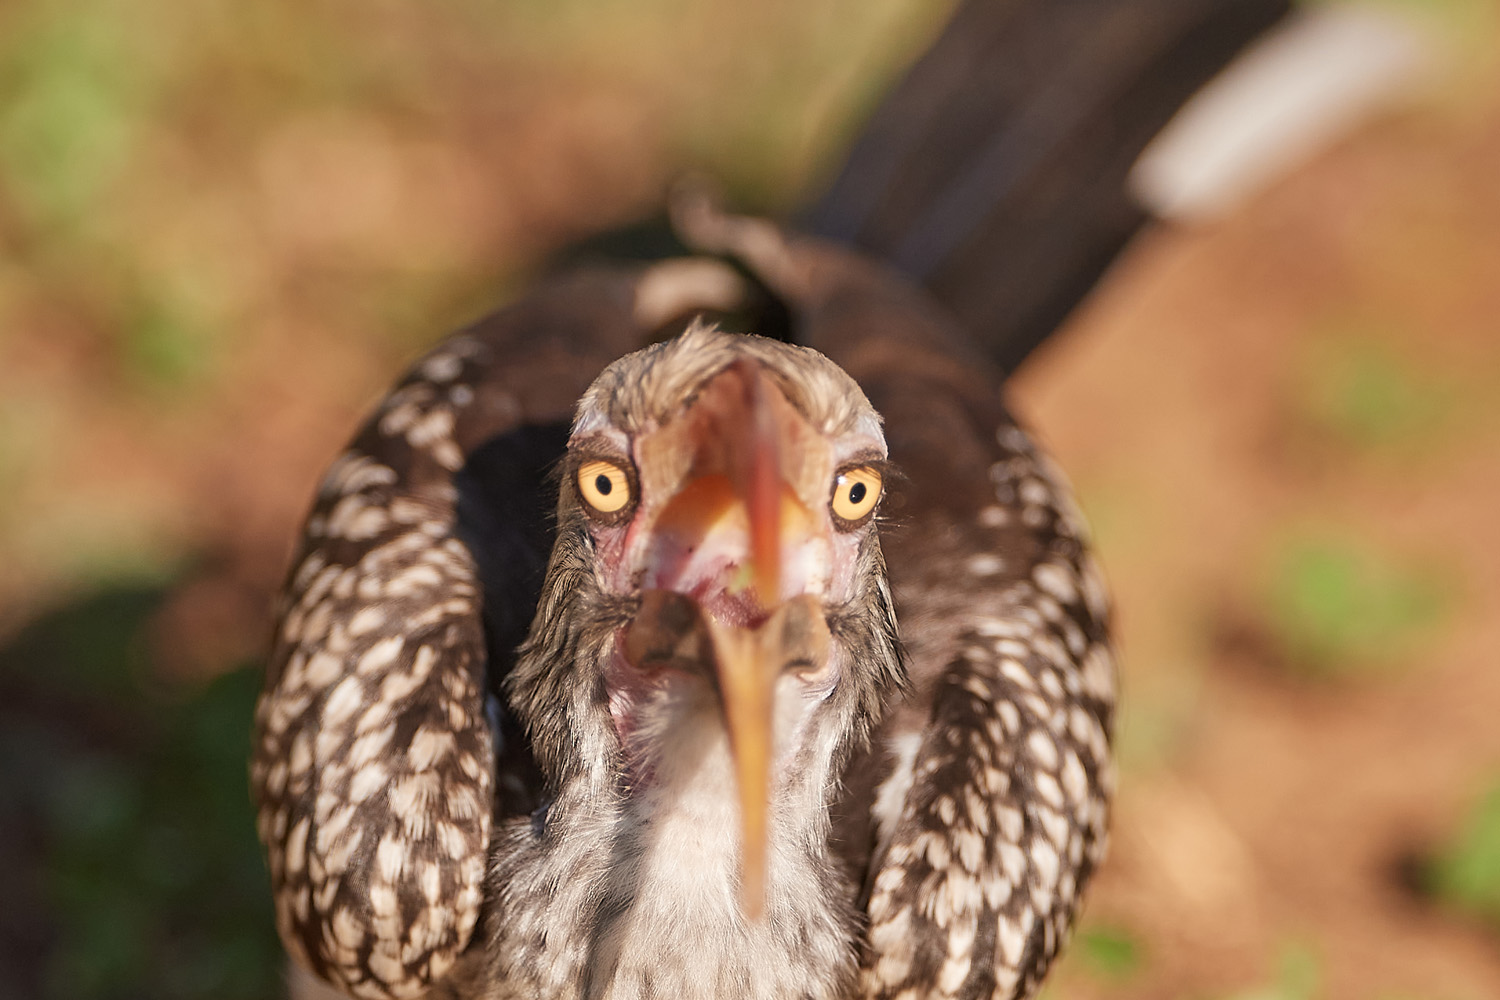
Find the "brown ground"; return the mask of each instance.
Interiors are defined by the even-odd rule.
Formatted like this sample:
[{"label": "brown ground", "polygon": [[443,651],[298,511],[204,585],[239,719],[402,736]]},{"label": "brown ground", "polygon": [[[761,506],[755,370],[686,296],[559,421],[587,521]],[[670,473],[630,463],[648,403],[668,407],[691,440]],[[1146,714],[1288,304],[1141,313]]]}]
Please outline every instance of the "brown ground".
[{"label": "brown ground", "polygon": [[[1122,740],[1126,753],[1113,856],[1099,883],[1089,918],[1140,932],[1147,958],[1140,978],[1107,986],[1065,973],[1058,996],[1114,998],[1204,996],[1276,980],[1276,957],[1291,943],[1317,954],[1328,998],[1500,997],[1500,946],[1494,936],[1418,902],[1400,879],[1401,862],[1453,829],[1500,764],[1500,520],[1500,110],[1492,104],[1448,119],[1413,113],[1372,127],[1207,232],[1161,232],[1142,244],[1060,343],[1015,385],[1016,399],[1075,478],[1087,507],[1099,500],[1101,557],[1117,591],[1125,696]],[[1288,527],[1311,523],[1414,558],[1438,558],[1456,575],[1462,595],[1445,621],[1382,669],[1301,682],[1265,643],[1225,639],[1252,606],[1268,550]],[[1336,334],[1383,343],[1416,380],[1437,383],[1453,411],[1442,427],[1392,450],[1332,446],[1298,414],[1300,383],[1321,340]],[[1143,727],[1157,746],[1133,755]]]},{"label": "brown ground", "polygon": [[[1402,882],[1403,863],[1450,836],[1500,771],[1500,336],[1500,109],[1490,71],[1474,71],[1467,95],[1451,89],[1374,125],[1211,228],[1152,234],[1117,270],[1068,331],[1016,381],[1015,403],[1074,477],[1118,597],[1125,697],[1116,842],[1086,920],[1136,941],[1136,970],[1112,979],[1073,955],[1050,987],[1054,998],[1217,998],[1276,983],[1279,956],[1305,947],[1331,1000],[1500,998],[1500,936],[1421,901]],[[498,300],[545,248],[639,212],[686,155],[706,159],[752,197],[785,196],[818,153],[808,135],[859,100],[862,84],[822,78],[770,146],[802,151],[766,177],[755,129],[785,66],[795,92],[839,51],[900,51],[887,37],[844,38],[850,3],[810,16],[781,3],[678,23],[670,10],[637,35],[673,25],[671,57],[634,56],[625,7],[589,28],[563,17],[497,56],[469,43],[462,25],[409,24],[391,7],[363,27],[372,52],[430,48],[426,91],[407,106],[259,107],[234,89],[264,81],[247,70],[206,91],[246,116],[226,123],[186,101],[123,180],[105,228],[149,282],[189,273],[211,303],[198,317],[217,330],[195,375],[165,385],[134,374],[110,330],[117,317],[92,257],[50,262],[18,211],[0,215],[0,233],[20,263],[0,266],[0,359],[0,605],[9,624],[99,579],[204,558],[156,628],[169,670],[193,676],[258,650],[266,607],[317,474],[402,362],[443,329]],[[1430,626],[1335,652],[1311,672],[1272,614],[1278,553],[1302,536],[1335,539],[1395,564],[1438,567],[1445,609]],[[1367,435],[1318,402],[1372,349],[1420,401],[1411,420]],[[803,22],[778,62],[717,61],[694,41],[728,17],[748,50]],[[883,24],[930,25],[879,3]]]}]

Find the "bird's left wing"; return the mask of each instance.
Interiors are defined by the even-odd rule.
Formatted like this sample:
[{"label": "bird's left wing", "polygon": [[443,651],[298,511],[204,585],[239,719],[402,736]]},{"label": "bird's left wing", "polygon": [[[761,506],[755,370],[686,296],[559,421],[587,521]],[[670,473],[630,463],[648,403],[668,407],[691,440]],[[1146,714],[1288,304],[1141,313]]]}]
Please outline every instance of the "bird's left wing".
[{"label": "bird's left wing", "polygon": [[784,235],[768,223],[719,215],[704,203],[683,203],[682,229],[700,246],[734,254],[787,303],[798,340],[823,352],[853,375],[884,418],[891,459],[904,476],[891,495],[881,536],[912,679],[911,698],[885,719],[868,752],[850,763],[835,839],[862,894],[868,925],[863,948],[862,997],[1029,997],[1072,927],[1085,885],[1103,854],[1113,775],[1109,745],[1115,692],[1106,591],[1090,556],[1085,528],[1061,475],[1002,406],[999,374],[926,294],[878,265],[832,245]]}]

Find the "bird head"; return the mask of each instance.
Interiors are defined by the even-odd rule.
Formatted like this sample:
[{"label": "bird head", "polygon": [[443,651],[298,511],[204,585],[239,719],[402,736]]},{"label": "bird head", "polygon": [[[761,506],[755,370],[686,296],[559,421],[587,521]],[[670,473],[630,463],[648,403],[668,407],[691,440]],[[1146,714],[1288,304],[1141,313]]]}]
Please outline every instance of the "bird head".
[{"label": "bird head", "polygon": [[605,370],[582,398],[573,427],[560,492],[558,537],[536,622],[513,681],[512,696],[534,734],[539,758],[555,780],[594,761],[609,760],[611,773],[597,775],[630,795],[640,795],[662,774],[694,763],[671,759],[698,736],[728,741],[740,818],[742,910],[754,918],[762,906],[768,825],[803,801],[809,818],[824,816],[830,769],[868,729],[889,689],[902,683],[903,673],[875,518],[884,489],[886,448],[877,415],[853,380],[816,351],[694,325],[683,336],[625,357]]}]

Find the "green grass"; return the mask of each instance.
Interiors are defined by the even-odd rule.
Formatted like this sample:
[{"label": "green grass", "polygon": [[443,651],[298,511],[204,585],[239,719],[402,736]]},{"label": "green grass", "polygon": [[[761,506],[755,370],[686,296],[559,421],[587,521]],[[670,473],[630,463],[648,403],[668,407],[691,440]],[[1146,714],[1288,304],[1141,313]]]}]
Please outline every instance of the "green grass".
[{"label": "green grass", "polygon": [[1500,931],[1500,782],[1497,782],[1476,804],[1450,840],[1438,848],[1427,869],[1428,889],[1439,902],[1455,910],[1480,918]]},{"label": "green grass", "polygon": [[140,46],[142,38],[132,6],[118,2],[65,0],[51,5],[27,4],[10,15],[0,67],[8,100],[0,104],[0,178],[31,221],[54,230],[83,230],[143,139],[143,130],[160,90],[156,64]]},{"label": "green grass", "polygon": [[134,305],[122,324],[122,353],[129,374],[150,387],[182,394],[182,390],[201,383],[203,378],[212,368],[214,349],[209,330],[181,304],[172,302],[168,296],[159,296]]},{"label": "green grass", "polygon": [[1270,982],[1228,995],[1224,1000],[1317,1000],[1321,997],[1322,961],[1314,949],[1302,943],[1290,943],[1283,947],[1278,958],[1276,975]]},{"label": "green grass", "polygon": [[1145,949],[1138,936],[1124,928],[1113,926],[1085,926],[1077,934],[1072,947],[1077,962],[1095,979],[1111,984],[1121,984],[1131,981],[1145,965]]},{"label": "green grass", "polygon": [[1316,437],[1357,452],[1408,455],[1431,454],[1434,445],[1453,427],[1458,391],[1455,385],[1400,353],[1378,332],[1358,328],[1315,339],[1301,370],[1296,404],[1299,422]]},{"label": "green grass", "polygon": [[1392,557],[1371,544],[1339,534],[1308,535],[1285,543],[1275,555],[1262,599],[1266,618],[1278,646],[1295,668],[1316,675],[1336,675],[1363,668],[1391,666],[1420,652],[1450,612],[1456,587],[1438,567]]}]

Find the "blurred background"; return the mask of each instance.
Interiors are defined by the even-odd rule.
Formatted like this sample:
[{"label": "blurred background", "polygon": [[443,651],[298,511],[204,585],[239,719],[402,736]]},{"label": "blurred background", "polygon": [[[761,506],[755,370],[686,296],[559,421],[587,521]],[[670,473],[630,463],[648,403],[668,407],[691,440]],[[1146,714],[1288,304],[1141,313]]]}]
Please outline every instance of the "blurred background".
[{"label": "blurred background", "polygon": [[[738,208],[785,213],[807,197],[894,74],[936,34],[950,5],[936,0],[257,0],[6,0],[0,4],[0,888],[0,999],[274,998],[283,972],[245,785],[248,728],[271,600],[320,471],[408,359],[458,325],[504,303],[566,244],[647,215],[684,168],[708,171]],[[1073,947],[1046,990],[1049,1000],[1146,997],[1170,1000],[1486,1000],[1500,996],[1500,145],[1500,0],[1389,0],[1437,39],[1438,71],[1422,89],[1213,225],[1152,231],[1012,385],[1015,405],[1073,476],[1118,596],[1125,696],[1116,843]]]}]

